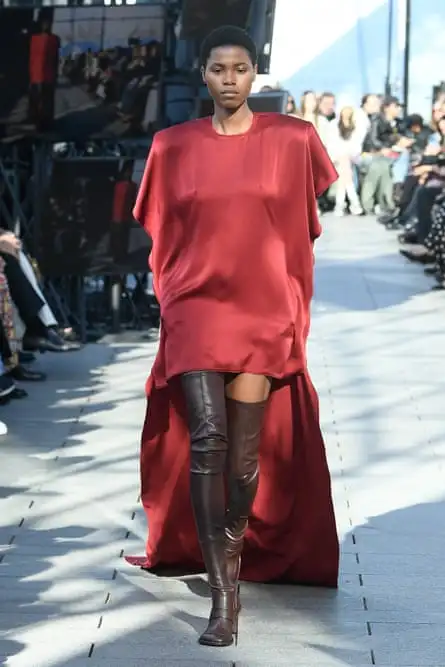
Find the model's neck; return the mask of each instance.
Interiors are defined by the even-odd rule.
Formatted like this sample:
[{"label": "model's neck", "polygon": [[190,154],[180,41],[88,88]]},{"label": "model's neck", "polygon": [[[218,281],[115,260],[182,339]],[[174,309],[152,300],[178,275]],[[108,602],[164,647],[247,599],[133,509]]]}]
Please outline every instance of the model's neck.
[{"label": "model's neck", "polygon": [[246,102],[234,112],[232,112],[216,106],[212,120],[215,130],[220,134],[232,135],[241,134],[248,131],[252,124],[253,118],[253,114]]}]

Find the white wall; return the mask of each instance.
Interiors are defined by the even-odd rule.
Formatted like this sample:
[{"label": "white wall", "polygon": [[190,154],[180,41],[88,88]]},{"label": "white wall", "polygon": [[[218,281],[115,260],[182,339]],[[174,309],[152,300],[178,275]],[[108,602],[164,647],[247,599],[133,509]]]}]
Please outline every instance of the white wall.
[{"label": "white wall", "polygon": [[[368,92],[383,92],[386,73],[388,18],[388,0],[293,0],[277,0],[270,71],[272,78],[279,80],[298,100],[303,90],[312,89],[318,91],[331,90],[337,94],[340,104],[349,103],[358,104],[362,95]],[[411,71],[409,110],[422,113],[427,117],[430,113],[432,86],[445,78],[445,0],[412,0]],[[405,7],[405,0],[394,0],[395,13],[392,82],[396,94],[402,96]]]}]

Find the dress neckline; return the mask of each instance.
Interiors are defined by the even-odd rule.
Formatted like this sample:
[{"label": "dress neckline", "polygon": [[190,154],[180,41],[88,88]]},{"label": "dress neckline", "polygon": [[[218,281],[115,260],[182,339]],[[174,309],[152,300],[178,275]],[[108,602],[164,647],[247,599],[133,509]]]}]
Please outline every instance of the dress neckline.
[{"label": "dress neckline", "polygon": [[215,137],[225,139],[233,139],[245,137],[253,132],[257,124],[258,114],[254,112],[252,116],[252,121],[250,127],[245,131],[241,133],[233,134],[222,134],[218,133],[213,125],[213,117],[211,116],[208,117],[208,126],[211,132]]}]

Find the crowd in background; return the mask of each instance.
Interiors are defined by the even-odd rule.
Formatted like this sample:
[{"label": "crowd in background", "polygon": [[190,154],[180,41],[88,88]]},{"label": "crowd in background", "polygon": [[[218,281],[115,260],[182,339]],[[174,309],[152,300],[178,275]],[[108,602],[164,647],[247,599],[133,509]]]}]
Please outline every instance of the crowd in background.
[{"label": "crowd in background", "polygon": [[161,70],[161,44],[154,40],[146,44],[135,40],[126,47],[115,47],[100,51],[94,51],[90,49],[86,52],[75,54],[65,59],[62,64],[62,72],[73,85],[85,85],[87,92],[101,99],[104,104],[116,105],[117,111],[122,120],[136,124],[141,125],[146,111],[148,97],[154,85],[158,82]]},{"label": "crowd in background", "polygon": [[[397,97],[384,97],[372,93],[364,96],[358,109],[348,105],[337,110],[335,95],[329,91],[318,96],[314,91],[304,91],[298,106],[292,96],[288,97],[287,113],[311,122],[317,130],[339,173],[339,179],[328,194],[320,200],[320,213],[333,207],[334,215],[341,217],[348,213],[355,215],[377,215],[377,220],[387,228],[399,230],[399,241],[403,247],[400,252],[409,259],[426,265],[425,272],[435,278],[434,289],[445,289],[445,92],[440,92],[433,101],[431,118],[426,120],[419,114],[404,115]],[[271,86],[265,86],[262,91],[273,90]]]}]

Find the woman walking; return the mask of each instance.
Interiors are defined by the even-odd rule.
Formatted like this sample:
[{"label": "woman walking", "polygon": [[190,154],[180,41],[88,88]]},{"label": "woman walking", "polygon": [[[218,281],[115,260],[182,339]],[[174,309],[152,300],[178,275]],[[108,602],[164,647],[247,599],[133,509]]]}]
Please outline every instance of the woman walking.
[{"label": "woman walking", "polygon": [[338,544],[330,492],[330,482],[319,424],[317,396],[308,376],[305,349],[313,285],[313,243],[321,232],[316,213],[316,198],[332,184],[337,176],[313,125],[282,114],[253,114],[246,103],[256,74],[256,49],[250,37],[240,29],[229,26],[212,31],[201,48],[202,74],[215,104],[215,115],[159,131],[151,148],[134,213],[152,239],[151,267],[161,311],[161,334],[159,350],[147,385],[148,405],[142,440],[141,466],[142,500],[150,524],[146,558],[128,560],[147,569],[170,564],[196,570],[205,565],[212,595],[212,612],[199,643],[215,646],[231,645],[237,625],[239,577],[254,581],[286,581],[336,586],[338,567]]}]

